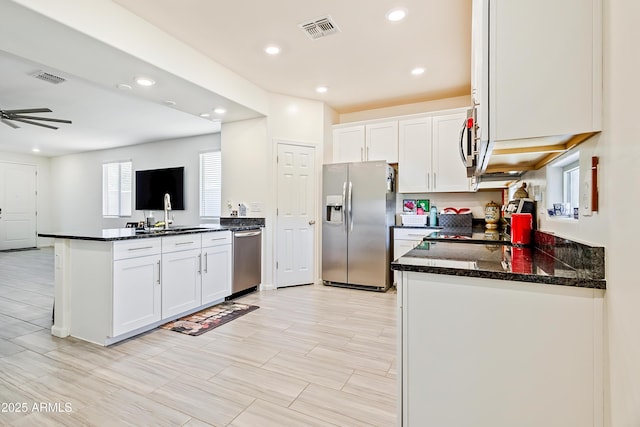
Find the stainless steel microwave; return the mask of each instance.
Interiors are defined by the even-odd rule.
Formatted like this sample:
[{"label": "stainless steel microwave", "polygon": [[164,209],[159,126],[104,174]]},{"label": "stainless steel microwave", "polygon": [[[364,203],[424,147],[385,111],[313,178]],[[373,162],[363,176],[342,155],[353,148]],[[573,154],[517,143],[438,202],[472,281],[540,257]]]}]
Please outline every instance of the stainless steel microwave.
[{"label": "stainless steel microwave", "polygon": [[475,107],[467,110],[467,116],[462,126],[460,137],[460,144],[459,146],[461,159],[467,171],[467,177],[475,177],[478,166],[478,138],[477,111]]}]

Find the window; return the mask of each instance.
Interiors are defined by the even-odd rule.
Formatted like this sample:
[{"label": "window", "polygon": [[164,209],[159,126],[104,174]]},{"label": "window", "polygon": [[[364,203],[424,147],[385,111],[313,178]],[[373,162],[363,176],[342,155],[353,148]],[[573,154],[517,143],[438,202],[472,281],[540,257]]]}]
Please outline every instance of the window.
[{"label": "window", "polygon": [[132,161],[116,162],[103,164],[103,216],[108,217],[120,217],[131,216],[132,208]]},{"label": "window", "polygon": [[579,208],[579,185],[580,181],[579,176],[579,166],[578,162],[563,167],[563,202],[568,209],[567,212],[565,208],[565,215],[572,216],[574,208]]},{"label": "window", "polygon": [[200,217],[209,218],[219,218],[221,215],[221,151],[213,151],[200,154],[200,183],[199,187],[200,195]]}]

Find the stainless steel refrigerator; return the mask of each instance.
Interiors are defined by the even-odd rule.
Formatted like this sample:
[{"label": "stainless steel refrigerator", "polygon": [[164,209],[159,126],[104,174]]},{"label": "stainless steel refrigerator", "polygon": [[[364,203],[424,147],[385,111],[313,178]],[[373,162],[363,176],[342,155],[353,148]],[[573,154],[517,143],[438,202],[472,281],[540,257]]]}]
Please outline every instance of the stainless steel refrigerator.
[{"label": "stainless steel refrigerator", "polygon": [[331,164],[323,166],[323,205],[322,244],[322,280],[326,285],[345,286],[384,291],[389,288],[392,281],[390,266],[392,260],[391,243],[391,228],[394,223],[395,199],[394,185],[395,181],[394,169],[383,161],[353,163]]}]

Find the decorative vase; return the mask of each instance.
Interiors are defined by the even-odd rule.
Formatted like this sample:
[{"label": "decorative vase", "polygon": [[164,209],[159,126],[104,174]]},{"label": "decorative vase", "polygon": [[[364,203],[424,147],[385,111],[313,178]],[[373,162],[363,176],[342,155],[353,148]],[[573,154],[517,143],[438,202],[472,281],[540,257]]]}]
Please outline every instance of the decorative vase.
[{"label": "decorative vase", "polygon": [[492,201],[485,206],[485,217],[486,229],[490,229],[490,230],[498,228],[498,223],[500,219],[500,206]]}]

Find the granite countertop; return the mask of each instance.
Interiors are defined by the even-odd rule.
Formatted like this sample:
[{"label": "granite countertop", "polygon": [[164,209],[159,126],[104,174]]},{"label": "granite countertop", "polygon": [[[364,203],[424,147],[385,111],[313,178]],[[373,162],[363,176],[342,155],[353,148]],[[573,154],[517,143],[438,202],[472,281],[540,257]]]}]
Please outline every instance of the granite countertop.
[{"label": "granite countertop", "polygon": [[113,241],[135,239],[141,239],[168,236],[221,231],[228,231],[251,230],[259,229],[263,226],[256,224],[233,225],[201,224],[197,226],[178,226],[170,227],[169,230],[159,229],[143,230],[132,228],[102,229],[76,231],[45,233],[38,233],[39,237],[82,240],[105,241]]},{"label": "granite countertop", "polygon": [[[587,265],[580,260],[565,262],[536,246],[528,247],[516,247],[504,241],[464,241],[426,240],[391,264],[393,270],[408,271],[483,278],[602,289],[606,288],[604,277],[604,268],[594,264]],[[584,259],[584,252],[577,256]]]}]

